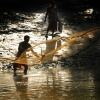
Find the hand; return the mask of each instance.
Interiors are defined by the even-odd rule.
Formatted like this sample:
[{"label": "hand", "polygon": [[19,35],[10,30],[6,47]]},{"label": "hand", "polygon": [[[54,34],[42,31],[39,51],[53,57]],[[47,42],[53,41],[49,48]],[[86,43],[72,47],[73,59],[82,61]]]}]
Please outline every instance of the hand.
[{"label": "hand", "polygon": [[45,55],[46,54],[42,55],[41,60],[42,61],[44,59]]}]

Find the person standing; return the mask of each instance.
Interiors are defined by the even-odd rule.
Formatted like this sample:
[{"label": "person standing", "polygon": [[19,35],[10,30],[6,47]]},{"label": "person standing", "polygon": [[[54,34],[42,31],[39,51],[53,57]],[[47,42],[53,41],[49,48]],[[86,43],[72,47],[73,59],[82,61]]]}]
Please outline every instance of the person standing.
[{"label": "person standing", "polygon": [[25,35],[24,37],[24,41],[20,42],[18,48],[18,50],[15,61],[13,65],[14,71],[14,76],[16,76],[16,72],[17,68],[23,66],[24,68],[24,73],[26,76],[28,68],[26,53],[27,51],[31,50],[33,54],[37,57],[39,57],[37,53],[33,51],[32,46],[28,43],[30,38],[28,35]]},{"label": "person standing", "polygon": [[52,33],[52,37],[53,39],[54,32],[57,31],[58,25],[61,25],[61,23],[58,17],[58,16],[57,12],[58,14],[57,9],[55,2],[50,2],[49,7],[47,9],[45,16],[44,22],[46,22],[47,17],[48,19],[48,25],[46,35],[45,36],[47,41],[48,36],[48,32],[51,31]]}]

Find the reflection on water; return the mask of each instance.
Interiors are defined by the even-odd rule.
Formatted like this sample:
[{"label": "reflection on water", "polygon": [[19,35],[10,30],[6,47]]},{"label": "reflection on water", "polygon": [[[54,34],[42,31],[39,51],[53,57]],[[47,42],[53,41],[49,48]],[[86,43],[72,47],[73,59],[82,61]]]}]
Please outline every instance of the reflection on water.
[{"label": "reflection on water", "polygon": [[28,82],[28,78],[26,78],[28,77],[24,78],[21,76],[17,76],[13,78],[15,79],[14,80],[16,89],[17,99],[20,100],[29,100],[28,97],[27,92],[28,84],[27,86]]},{"label": "reflection on water", "polygon": [[51,67],[36,69],[35,68],[30,70],[28,74],[29,75],[23,76],[21,74],[17,75],[19,76],[13,77],[11,72],[7,73],[0,73],[0,80],[3,80],[1,81],[0,82],[0,100],[99,100],[100,96],[99,95],[99,87],[100,89],[99,83],[96,79],[95,81],[95,75],[91,70],[81,69],[69,67],[64,68],[57,65],[56,67]]}]

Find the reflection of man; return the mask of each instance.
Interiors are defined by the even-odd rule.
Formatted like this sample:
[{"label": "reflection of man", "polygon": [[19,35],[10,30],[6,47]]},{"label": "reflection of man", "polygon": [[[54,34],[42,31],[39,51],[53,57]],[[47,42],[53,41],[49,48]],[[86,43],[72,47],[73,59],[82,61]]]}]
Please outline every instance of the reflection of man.
[{"label": "reflection of man", "polygon": [[14,77],[14,80],[16,88],[17,96],[18,100],[29,100],[29,99],[27,95],[28,83],[28,78],[26,77],[24,77],[20,75],[16,76],[18,77]]},{"label": "reflection of man", "polygon": [[14,64],[13,63],[14,73],[14,77],[16,74],[17,67],[25,66],[24,67],[24,74],[27,74],[28,67],[27,63],[26,52],[27,50],[31,50],[34,55],[38,57],[40,56],[36,55],[38,54],[34,52],[30,44],[28,43],[30,38],[28,35],[24,36],[24,41],[20,43],[19,42],[18,52],[16,56],[16,60]]}]

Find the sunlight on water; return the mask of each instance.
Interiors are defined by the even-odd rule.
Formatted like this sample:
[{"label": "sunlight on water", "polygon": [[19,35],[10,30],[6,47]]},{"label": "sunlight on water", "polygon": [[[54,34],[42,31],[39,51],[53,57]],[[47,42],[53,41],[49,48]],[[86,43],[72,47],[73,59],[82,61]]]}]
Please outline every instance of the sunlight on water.
[{"label": "sunlight on water", "polygon": [[[46,51],[46,41],[45,36],[42,36],[42,34],[46,34],[47,25],[48,24],[43,22],[44,18],[44,13],[31,13],[31,15],[25,14],[15,13],[18,15],[16,16],[24,17],[24,21],[20,21],[20,20],[16,22],[11,23],[10,21],[7,25],[8,29],[8,31],[12,34],[4,34],[0,35],[0,42],[1,40],[0,45],[1,45],[0,52],[1,53],[0,56],[6,58],[14,59],[15,55],[16,55],[19,42],[23,41],[23,37],[26,35],[29,35],[30,37],[30,41],[29,41],[30,43],[33,47],[34,51],[35,51],[40,55],[45,53]],[[68,29],[65,29],[63,26],[63,30],[62,34],[59,35],[62,37],[69,37],[68,33],[69,34],[72,34],[72,30]],[[63,51],[65,52],[68,51],[68,48],[63,48],[63,50],[61,50],[57,53],[59,53],[59,55],[63,55]],[[32,61],[28,61],[28,62],[32,64]],[[49,35],[49,40],[51,40],[51,38]],[[63,42],[64,41],[61,41],[61,45]]]},{"label": "sunlight on water", "polygon": [[8,98],[7,100],[44,100],[67,100],[65,99],[72,100],[91,100],[92,97],[92,100],[96,100],[95,97],[96,97],[95,90],[95,86],[92,75],[89,71],[75,70],[68,68],[64,68],[57,65],[56,67],[49,67],[45,68],[45,67],[38,69],[33,68],[30,70],[29,71],[28,75],[22,76],[21,73],[23,72],[20,72],[18,76],[14,77],[13,78],[11,72],[9,73],[0,73],[0,80],[2,80],[0,83],[0,100],[4,100],[4,99]]}]

